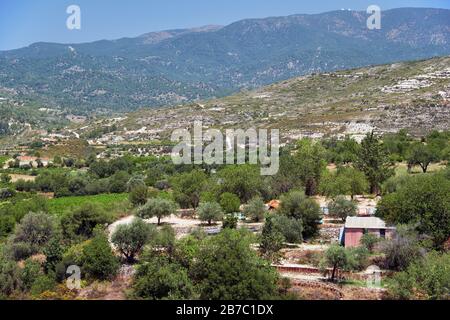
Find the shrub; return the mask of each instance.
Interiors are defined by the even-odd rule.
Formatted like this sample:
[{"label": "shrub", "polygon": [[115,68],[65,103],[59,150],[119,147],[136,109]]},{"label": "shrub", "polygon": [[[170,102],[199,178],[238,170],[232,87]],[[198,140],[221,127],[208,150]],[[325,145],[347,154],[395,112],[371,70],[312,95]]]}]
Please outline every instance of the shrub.
[{"label": "shrub", "polygon": [[35,280],[32,285],[30,292],[33,296],[37,296],[44,292],[53,290],[56,286],[57,283],[52,275],[39,275]]},{"label": "shrub", "polygon": [[61,241],[60,237],[58,236],[53,236],[47,244],[44,249],[43,252],[46,257],[46,260],[44,265],[46,273],[53,272],[54,272],[57,264],[62,260],[63,254],[63,249],[60,243]]},{"label": "shrub", "polygon": [[416,234],[404,226],[398,226],[396,234],[391,240],[388,240],[383,243],[382,250],[385,255],[385,263],[387,268],[399,271],[405,270],[411,263],[422,257],[424,253],[422,248],[419,246],[419,242]]},{"label": "shrub", "polygon": [[257,252],[250,248],[251,239],[248,233],[242,230],[235,230],[225,229],[217,236],[212,238],[208,238],[196,255],[191,271],[194,283],[196,284],[200,295],[199,299],[224,300],[251,300],[272,299],[278,295],[277,291],[278,275],[268,262],[258,256]]},{"label": "shrub", "polygon": [[5,183],[3,184],[7,184],[11,182],[11,178],[9,174],[5,173],[2,173],[0,176],[0,182]]},{"label": "shrub", "polygon": [[391,297],[397,299],[419,299],[442,300],[450,300],[450,253],[442,253],[432,252],[423,259],[414,262],[403,272],[396,274],[389,286],[388,291]]},{"label": "shrub", "polygon": [[169,299],[177,300],[186,299],[193,299],[194,287],[188,275],[187,270],[177,263],[169,262],[165,257],[153,257],[152,259],[138,266],[133,285],[133,295],[139,298],[152,300]]},{"label": "shrub", "polygon": [[11,233],[14,229],[15,225],[15,220],[13,216],[9,215],[2,214],[1,216],[0,214],[0,238],[2,238],[6,236]]},{"label": "shrub", "polygon": [[300,243],[304,240],[302,236],[303,228],[302,221],[282,215],[278,215],[273,218],[273,221],[275,229],[282,234],[286,241],[290,243]]},{"label": "shrub", "polygon": [[377,236],[376,236],[372,234],[368,233],[363,235],[360,241],[361,245],[363,245],[369,252],[373,252],[373,250],[376,245],[380,240]]},{"label": "shrub", "polygon": [[13,260],[18,261],[25,259],[26,259],[34,254],[36,249],[30,244],[29,243],[21,242],[14,242],[9,244],[8,244],[7,248],[9,255]]},{"label": "shrub", "polygon": [[21,272],[15,261],[10,261],[0,258],[0,298],[5,298],[16,292],[18,292],[22,289]]},{"label": "shrub", "polygon": [[38,277],[38,276],[42,274],[41,265],[40,263],[31,259],[27,259],[25,262],[24,268],[22,269],[21,278],[22,283],[24,291],[29,291],[31,288],[33,284]]},{"label": "shrub", "polygon": [[114,254],[109,243],[106,235],[102,233],[99,233],[88,243],[83,247],[83,253],[81,258],[83,270],[86,274],[88,278],[103,280],[112,279],[117,274],[119,267],[119,262],[117,258]]},{"label": "shrub", "polygon": [[14,197],[16,193],[14,190],[7,188],[3,188],[1,189],[0,190],[0,200],[4,200],[8,198]]},{"label": "shrub", "polygon": [[237,229],[238,219],[235,215],[231,214],[226,214],[223,220],[223,224],[222,226],[225,230],[226,228],[230,229]]}]

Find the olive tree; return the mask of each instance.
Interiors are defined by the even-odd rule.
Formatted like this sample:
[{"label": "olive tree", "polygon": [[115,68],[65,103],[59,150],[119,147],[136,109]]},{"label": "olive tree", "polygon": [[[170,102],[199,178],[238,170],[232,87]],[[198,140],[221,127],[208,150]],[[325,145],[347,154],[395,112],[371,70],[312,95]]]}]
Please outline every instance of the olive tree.
[{"label": "olive tree", "polygon": [[244,215],[249,218],[256,222],[258,222],[264,219],[264,215],[266,211],[266,208],[264,203],[261,197],[257,196],[253,198],[252,198],[246,206],[245,205],[244,211]]},{"label": "olive tree", "polygon": [[127,262],[134,262],[136,256],[141,252],[143,247],[156,233],[156,228],[152,225],[147,224],[143,220],[139,218],[135,218],[132,223],[128,224],[119,225],[112,235],[111,240],[114,245],[121,254],[126,258]]},{"label": "olive tree", "polygon": [[357,212],[357,207],[354,202],[351,201],[342,196],[338,196],[335,200],[330,202],[328,205],[329,212],[330,216],[339,218],[345,221],[348,216],[355,216]]},{"label": "olive tree", "polygon": [[222,208],[218,203],[212,202],[207,202],[203,203],[200,203],[197,212],[199,216],[199,218],[203,221],[207,221],[209,225],[211,225],[213,220],[214,221],[218,221],[222,219],[223,217],[223,212]]},{"label": "olive tree", "polygon": [[147,203],[139,208],[138,208],[137,212],[137,216],[143,219],[148,219],[153,217],[157,217],[159,226],[161,223],[161,219],[176,213],[177,205],[172,201],[167,199],[157,198],[152,198],[147,201]]}]

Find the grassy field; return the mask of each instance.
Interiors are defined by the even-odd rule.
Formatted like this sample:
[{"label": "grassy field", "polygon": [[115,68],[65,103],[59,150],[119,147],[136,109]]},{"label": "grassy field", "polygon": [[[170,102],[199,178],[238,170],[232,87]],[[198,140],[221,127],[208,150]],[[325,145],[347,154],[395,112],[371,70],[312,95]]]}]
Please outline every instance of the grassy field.
[{"label": "grassy field", "polygon": [[105,210],[110,213],[118,217],[129,211],[130,205],[128,199],[128,194],[124,193],[125,194],[104,194],[91,196],[69,197],[57,198],[49,200],[49,212],[57,215],[61,215],[65,212],[69,211],[85,203],[95,203],[101,206]]}]

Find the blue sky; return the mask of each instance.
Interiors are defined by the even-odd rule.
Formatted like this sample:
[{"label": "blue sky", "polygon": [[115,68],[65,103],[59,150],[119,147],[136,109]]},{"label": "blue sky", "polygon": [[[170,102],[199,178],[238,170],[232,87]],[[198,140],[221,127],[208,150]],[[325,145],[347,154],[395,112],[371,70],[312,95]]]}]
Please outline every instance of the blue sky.
[{"label": "blue sky", "polygon": [[[449,0],[340,0],[316,0],[312,1],[296,0],[129,0],[125,1],[115,0],[0,0],[0,50],[7,50],[22,47],[38,41],[69,43],[87,42],[103,39],[113,39],[137,36],[146,32],[178,28],[194,27],[210,24],[218,24],[225,25],[235,21],[247,18],[257,18],[286,15],[301,13],[317,13],[342,9],[365,10],[370,4],[378,4],[383,10],[398,7],[423,7],[450,8]],[[73,4],[80,6],[81,10],[81,30],[67,30],[66,25],[67,14],[66,8]]]}]

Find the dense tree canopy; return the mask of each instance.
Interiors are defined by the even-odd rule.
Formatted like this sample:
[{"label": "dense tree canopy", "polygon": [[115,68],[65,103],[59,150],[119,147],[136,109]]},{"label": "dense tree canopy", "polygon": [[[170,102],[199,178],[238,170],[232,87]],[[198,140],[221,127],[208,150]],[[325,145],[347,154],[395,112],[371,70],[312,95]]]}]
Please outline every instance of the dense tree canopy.
[{"label": "dense tree canopy", "polygon": [[217,300],[253,300],[270,299],[275,297],[277,293],[277,285],[278,277],[276,271],[264,260],[259,257],[255,251],[250,248],[250,242],[247,234],[243,231],[230,230],[228,229],[223,231],[216,237],[208,239],[204,245],[200,250],[199,255],[201,259],[196,260],[192,268],[193,279],[198,289],[200,295],[200,299]]},{"label": "dense tree canopy", "polygon": [[245,203],[253,197],[259,194],[263,186],[262,178],[260,174],[260,170],[258,166],[245,164],[246,165],[229,165],[220,170],[218,174],[220,179],[219,186],[222,193],[227,192],[235,194],[240,198],[241,202]]},{"label": "dense tree canopy", "polygon": [[387,195],[379,202],[377,209],[377,215],[391,223],[400,224],[411,224],[415,225],[418,232],[432,237],[435,246],[438,247],[450,237],[450,180],[443,174],[434,174],[430,175],[421,175],[414,177],[410,177],[404,185],[400,187],[397,191]]},{"label": "dense tree canopy", "polygon": [[205,173],[199,170],[194,170],[187,173],[183,173],[175,176],[171,179],[171,183],[174,193],[174,198],[179,204],[182,208],[190,208],[188,207],[197,208],[200,201],[200,196],[205,187],[207,181],[207,177]]}]

